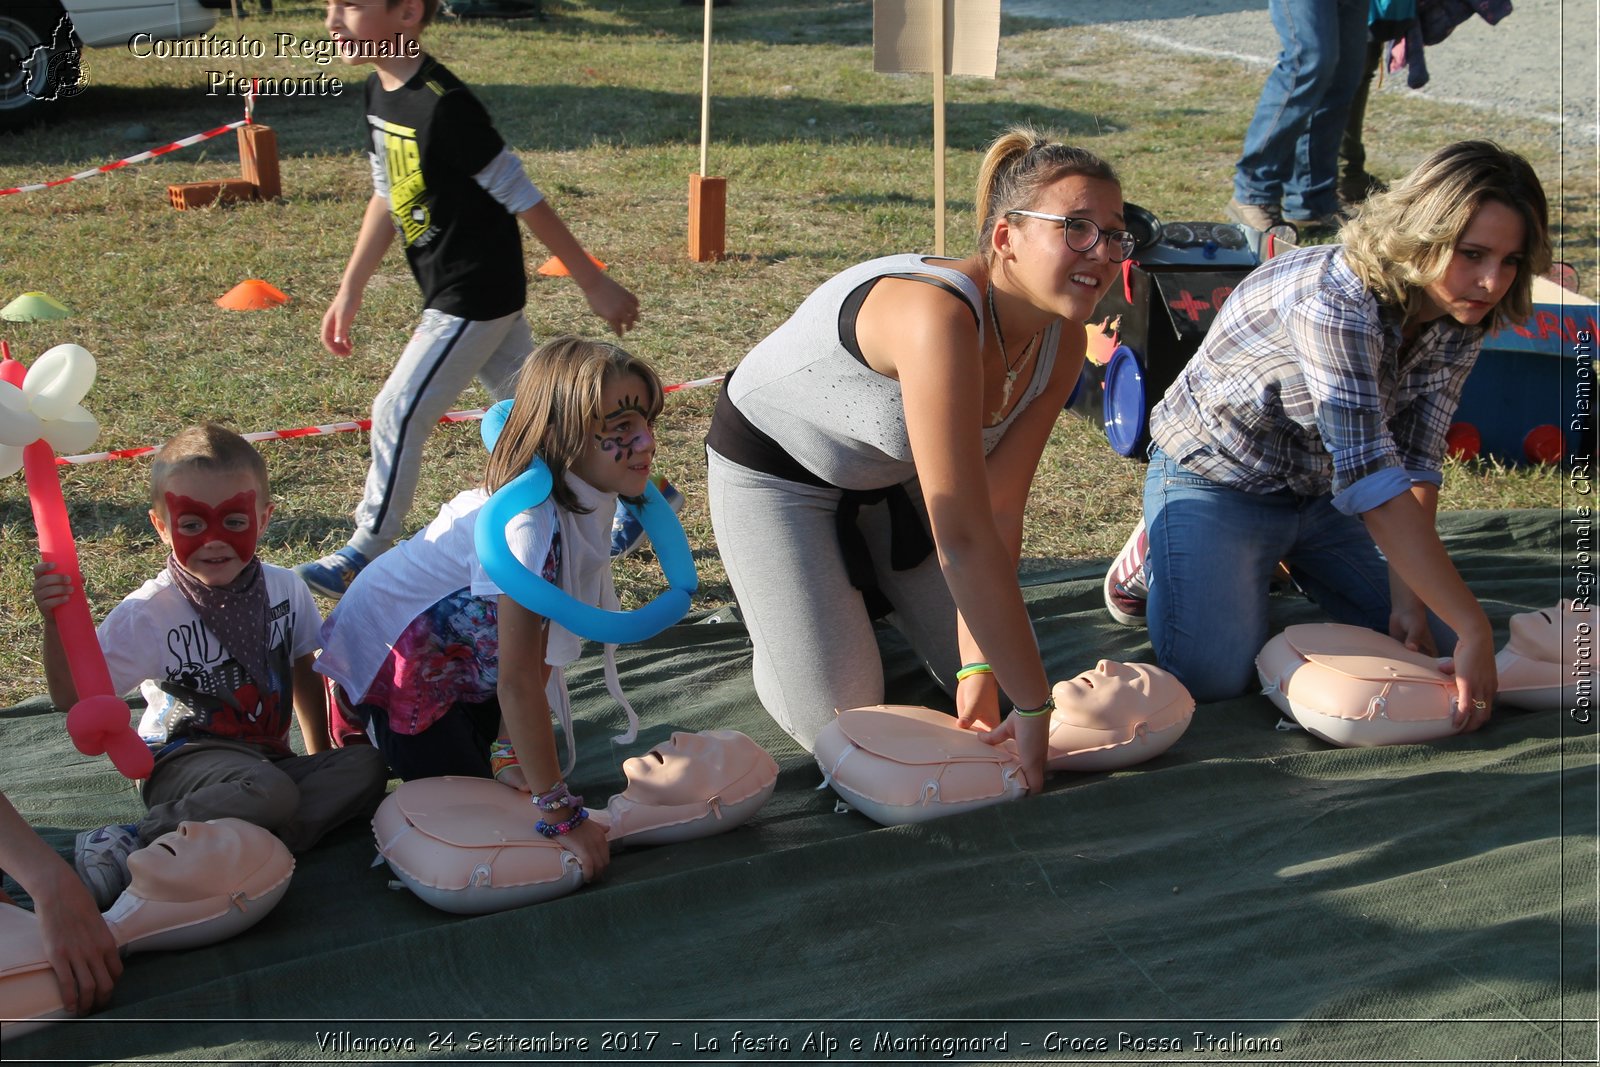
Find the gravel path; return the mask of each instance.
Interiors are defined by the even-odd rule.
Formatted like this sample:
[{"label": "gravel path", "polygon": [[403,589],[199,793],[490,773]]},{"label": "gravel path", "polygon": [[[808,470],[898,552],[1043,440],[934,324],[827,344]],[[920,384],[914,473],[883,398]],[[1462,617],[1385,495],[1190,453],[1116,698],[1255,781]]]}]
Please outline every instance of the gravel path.
[{"label": "gravel path", "polygon": [[[1430,99],[1513,116],[1547,129],[1574,150],[1596,144],[1597,29],[1600,25],[1600,4],[1595,0],[1514,0],[1514,12],[1493,27],[1477,16],[1458,27],[1449,38],[1425,51],[1431,81],[1421,90],[1406,89],[1403,75],[1386,75],[1382,92],[1415,92]],[[1262,0],[1005,0],[1004,14],[1044,20],[1061,25],[1087,25],[1126,34],[1147,44],[1228,58],[1265,70],[1274,61],[1280,46]]]}]

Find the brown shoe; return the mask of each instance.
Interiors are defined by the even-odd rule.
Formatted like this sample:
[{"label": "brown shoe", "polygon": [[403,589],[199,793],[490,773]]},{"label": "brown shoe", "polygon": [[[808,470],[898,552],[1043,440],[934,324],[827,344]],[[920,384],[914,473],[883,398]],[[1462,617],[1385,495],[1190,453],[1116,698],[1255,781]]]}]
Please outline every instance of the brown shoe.
[{"label": "brown shoe", "polygon": [[1292,218],[1287,220],[1295,226],[1301,235],[1318,235],[1336,231],[1352,218],[1350,214],[1342,207],[1325,215],[1309,218]]},{"label": "brown shoe", "polygon": [[1371,195],[1387,192],[1389,187],[1387,182],[1368,173],[1363,171],[1353,174],[1347,174],[1341,177],[1338,188],[1338,197],[1344,205],[1357,205],[1363,202]]},{"label": "brown shoe", "polygon": [[1226,210],[1228,216],[1240,224],[1258,231],[1265,231],[1281,224],[1283,220],[1280,207],[1275,204],[1245,204],[1235,198],[1230,200]]}]

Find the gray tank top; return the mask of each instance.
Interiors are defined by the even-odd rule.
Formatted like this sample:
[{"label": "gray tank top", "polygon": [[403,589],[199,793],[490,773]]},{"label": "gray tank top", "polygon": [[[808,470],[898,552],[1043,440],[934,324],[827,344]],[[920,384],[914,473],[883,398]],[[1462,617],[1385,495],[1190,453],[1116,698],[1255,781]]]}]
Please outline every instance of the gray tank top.
[{"label": "gray tank top", "polygon": [[[728,388],[728,397],[751,424],[782,446],[795,460],[823,481],[844,489],[872,490],[910,481],[916,474],[907,433],[900,383],[869,368],[848,351],[839,338],[839,315],[845,299],[864,283],[881,277],[938,278],[959,290],[978,320],[980,347],[986,318],[979,289],[964,273],[935,263],[920,254],[902,254],[869,261],[849,268],[820,285],[784,324],[762,341],[740,362]],[[992,452],[1009,428],[1050,381],[1060,336],[1059,320],[1045,330],[1031,376],[1016,406],[999,425],[982,428],[984,454]]]}]

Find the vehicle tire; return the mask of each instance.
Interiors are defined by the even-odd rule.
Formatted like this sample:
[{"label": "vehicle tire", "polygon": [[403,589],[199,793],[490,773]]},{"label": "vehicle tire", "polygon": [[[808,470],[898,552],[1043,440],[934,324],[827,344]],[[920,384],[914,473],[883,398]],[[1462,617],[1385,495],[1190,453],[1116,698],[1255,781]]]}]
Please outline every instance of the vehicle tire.
[{"label": "vehicle tire", "polygon": [[[74,64],[73,82],[76,83],[77,46],[70,22],[57,0],[9,0],[0,9],[0,130],[18,128],[40,118],[47,109],[48,84],[51,66],[65,62]],[[41,47],[48,62],[23,66]]]}]

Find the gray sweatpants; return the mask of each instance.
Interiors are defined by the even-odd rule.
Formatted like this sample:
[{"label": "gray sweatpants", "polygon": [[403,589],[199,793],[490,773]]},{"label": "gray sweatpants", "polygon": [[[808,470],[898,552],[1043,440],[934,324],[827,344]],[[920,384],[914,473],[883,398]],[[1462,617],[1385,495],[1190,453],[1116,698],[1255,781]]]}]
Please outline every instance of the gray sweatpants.
[{"label": "gray sweatpants", "polygon": [[486,322],[467,320],[432,309],[426,312],[372,406],[370,438],[371,460],[362,500],[354,514],[356,528],[349,544],[370,559],[389,549],[404,531],[406,518],[414,498],[426,438],[476,376],[495,402],[513,396],[518,371],[534,345],[523,311]]},{"label": "gray sweatpants", "polygon": [[141,790],[149,812],[136,828],[143,845],[186,822],[235,817],[273,831],[292,852],[302,852],[317,843],[327,832],[349,820],[369,818],[383,797],[389,776],[383,756],[372,746],[360,745],[313,754],[269,759],[256,747],[219,740],[193,741],[160,760]]},{"label": "gray sweatpants", "polygon": [[[862,594],[849,583],[834,524],[841,494],[837,489],[810,486],[750,470],[708,449],[708,497],[717,546],[754,647],[754,679],[757,693],[768,713],[809,752],[820,730],[841,710],[885,702],[883,663]],[[889,566],[890,536],[887,504],[862,507],[858,521],[868,546],[879,586],[895,609],[886,619],[904,634],[938,684],[952,694],[959,661],[955,605],[934,553],[910,570],[896,572]],[[911,496],[926,520],[920,493],[911,485]]]}]

